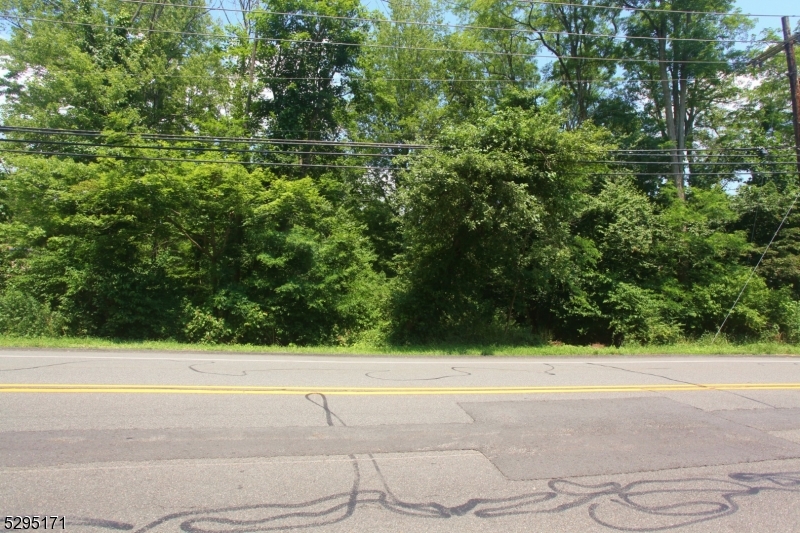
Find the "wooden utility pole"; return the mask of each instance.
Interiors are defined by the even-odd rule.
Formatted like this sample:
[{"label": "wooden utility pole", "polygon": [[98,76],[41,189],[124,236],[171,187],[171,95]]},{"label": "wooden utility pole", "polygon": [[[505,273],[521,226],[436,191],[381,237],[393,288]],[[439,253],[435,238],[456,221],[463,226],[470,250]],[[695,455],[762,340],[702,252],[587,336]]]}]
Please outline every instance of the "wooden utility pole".
[{"label": "wooden utility pole", "polygon": [[786,56],[787,64],[793,115],[793,124],[795,143],[795,150],[798,174],[800,174],[800,86],[798,86],[798,73],[795,55],[794,45],[800,41],[800,32],[792,35],[791,32],[789,17],[782,17],[782,26],[784,39],[783,43],[769,48],[750,62],[750,64],[761,65],[766,60],[784,51]]},{"label": "wooden utility pole", "polygon": [[798,85],[798,73],[795,55],[794,45],[798,40],[798,35],[792,35],[790,26],[789,17],[782,17],[782,23],[784,38],[784,44],[788,69],[788,76],[790,81],[792,105],[794,134],[795,140],[795,153],[796,157],[798,174],[800,174],[800,88]]},{"label": "wooden utility pole", "polygon": [[[785,51],[787,61],[792,107],[792,115],[798,176],[800,179],[800,86],[798,86],[798,74],[794,48],[795,43],[800,42],[800,32],[792,36],[790,26],[789,17],[782,17],[782,23],[784,42],[768,49],[751,61],[749,64],[760,65],[766,60],[778,54],[781,50]],[[719,327],[712,341],[715,341],[748,285],[756,270],[760,265],[781,229],[800,198],[800,193],[794,199],[789,208],[752,271],[722,323]]]}]

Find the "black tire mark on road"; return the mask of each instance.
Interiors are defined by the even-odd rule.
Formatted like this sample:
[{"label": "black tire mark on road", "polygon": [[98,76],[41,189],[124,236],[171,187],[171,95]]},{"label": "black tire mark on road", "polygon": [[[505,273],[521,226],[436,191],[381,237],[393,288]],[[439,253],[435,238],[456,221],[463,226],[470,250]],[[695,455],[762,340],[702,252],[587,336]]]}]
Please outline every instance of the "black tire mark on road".
[{"label": "black tire mark on road", "polygon": [[399,382],[422,381],[428,381],[444,379],[448,378],[470,376],[472,373],[456,369],[459,367],[451,367],[451,370],[460,373],[453,376],[453,374],[428,378],[395,379],[389,378],[384,378],[371,375],[372,374],[383,372],[392,372],[392,370],[378,370],[365,373],[365,376],[377,380]]},{"label": "black tire mark on road", "polygon": [[[738,499],[772,493],[792,493],[800,496],[800,472],[746,473],[732,473],[725,477],[692,477],[673,479],[646,479],[624,484],[609,482],[592,485],[561,479],[550,479],[546,490],[530,492],[502,498],[471,498],[456,506],[448,506],[434,501],[413,503],[405,501],[395,495],[373,457],[368,455],[383,485],[383,490],[361,490],[360,485],[362,479],[356,455],[349,455],[353,471],[353,483],[350,490],[303,502],[275,504],[271,503],[203,509],[167,514],[138,529],[135,533],[146,533],[170,522],[179,520],[178,528],[186,533],[240,533],[322,527],[344,521],[353,516],[359,505],[377,506],[393,514],[424,519],[449,519],[470,514],[481,519],[515,516],[553,515],[583,508],[594,522],[610,530],[629,532],[652,532],[672,530],[720,519],[734,514],[741,510]],[[87,525],[113,530],[131,530],[130,524],[108,520],[83,519]],[[219,515],[231,513],[265,511],[276,513],[260,518],[233,518]],[[638,527],[630,527],[631,522],[641,524],[643,519],[651,521]],[[659,504],[659,495],[668,503]]]},{"label": "black tire mark on road", "polygon": [[[503,498],[470,498],[459,505],[449,506],[433,501],[412,503],[403,500],[394,493],[373,455],[367,454],[384,490],[363,490],[360,486],[362,478],[358,460],[353,453],[349,457],[353,472],[351,490],[297,503],[269,503],[195,510],[167,514],[138,529],[135,533],[146,533],[170,522],[177,521],[179,529],[186,533],[245,533],[317,528],[342,522],[352,517],[360,504],[379,507],[392,514],[423,519],[449,519],[470,514],[481,519],[515,516],[553,515],[572,510],[584,508],[595,523],[610,530],[629,532],[655,532],[677,529],[730,516],[741,509],[736,499],[773,492],[800,494],[800,472],[750,473],[733,473],[724,478],[703,477],[671,479],[645,479],[623,485],[619,483],[582,484],[562,479],[551,479],[546,486],[550,490],[528,492]],[[334,419],[346,428],[344,421],[331,410],[326,395],[310,392],[305,399],[323,409],[328,427],[335,427]],[[110,520],[83,519],[87,525],[113,530],[131,530],[134,526]],[[255,511],[267,511],[267,516],[240,518],[221,516],[232,513],[251,513]],[[650,524],[631,528],[629,523],[641,523],[650,519]],[[635,518],[620,516],[620,511],[634,513]],[[658,495],[670,503],[660,505]],[[676,496],[686,496],[675,504]]]},{"label": "black tire mark on road", "polygon": [[[586,363],[589,365],[598,366],[642,375],[646,375],[660,378],[678,383],[691,385],[711,390],[719,390],[706,387],[704,385],[672,378],[658,374],[638,371],[597,363]],[[775,409],[778,407],[762,401],[751,398],[742,394],[727,390],[723,390],[719,392],[725,392],[766,406]]]},{"label": "black tire mark on road", "polygon": [[[242,508],[242,510],[252,510],[270,508],[301,508],[328,501],[333,501],[346,497],[347,501],[317,512],[299,511],[292,512],[261,519],[239,520],[217,517],[201,517],[183,521],[180,525],[180,529],[187,533],[206,533],[212,531],[219,533],[246,533],[264,531],[273,531],[327,526],[346,520],[354,514],[358,503],[359,489],[361,478],[358,462],[354,455],[349,455],[354,473],[352,489],[347,493],[341,493],[302,504],[290,504],[286,505],[274,504],[267,504]],[[331,519],[298,525],[255,527],[275,521],[296,518],[320,518],[344,509],[343,515]],[[208,523],[233,526],[229,529],[217,529],[209,530],[196,526],[203,523]],[[143,533],[148,530],[146,526],[135,533]]]},{"label": "black tire mark on road", "polygon": [[86,361],[70,361],[66,362],[50,364],[37,366],[20,368],[0,369],[0,372],[16,371],[21,370],[37,369],[49,367],[65,365],[79,363]]},{"label": "black tire mark on road", "polygon": [[227,376],[240,377],[247,376],[247,371],[243,370],[241,374],[234,374],[226,373],[212,372],[195,368],[196,367],[201,365],[216,364],[212,361],[210,362],[202,363],[198,363],[188,366],[189,369],[195,372],[203,374],[218,375]]},{"label": "black tire mark on road", "polygon": [[[210,362],[198,363],[188,366],[189,369],[195,372],[203,374],[228,376],[235,377],[240,377],[249,376],[248,372],[270,372],[293,371],[308,371],[308,368],[278,368],[258,369],[242,370],[240,374],[234,374],[217,372],[213,372],[196,368],[197,367],[202,365],[215,364],[215,360]],[[324,372],[339,371],[339,369],[315,369],[314,372]]]},{"label": "black tire mark on road", "polygon": [[[467,369],[475,371],[479,370],[497,372],[508,372],[521,373],[521,372],[538,374],[541,373],[537,370],[532,370],[525,368],[504,368],[496,367],[488,368],[484,367],[460,366],[450,368],[457,369]],[[541,363],[545,365],[552,367],[543,372],[550,375],[554,375],[554,366],[547,363]]]},{"label": "black tire mark on road", "polygon": [[[326,420],[328,426],[334,426],[333,418],[337,419],[343,427],[347,427],[347,424],[337,415],[331,411],[329,407],[327,398],[324,394],[320,393],[310,393],[305,395],[305,398],[312,403],[322,408],[325,412]],[[311,397],[314,396],[320,396],[322,403],[316,403]]]},{"label": "black tire mark on road", "polygon": [[129,531],[136,527],[132,524],[110,520],[95,519],[91,518],[72,517],[70,518],[66,518],[65,522],[66,526],[86,526],[119,531]]}]

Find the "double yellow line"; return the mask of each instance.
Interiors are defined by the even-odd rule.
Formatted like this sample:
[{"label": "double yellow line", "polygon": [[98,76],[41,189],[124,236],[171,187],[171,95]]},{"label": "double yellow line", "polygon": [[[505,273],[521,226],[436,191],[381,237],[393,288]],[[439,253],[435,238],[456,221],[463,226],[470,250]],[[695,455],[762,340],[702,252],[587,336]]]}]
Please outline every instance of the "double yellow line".
[{"label": "double yellow line", "polygon": [[337,395],[443,395],[522,394],[603,393],[716,391],[800,390],[800,383],[744,383],[740,384],[713,384],[623,385],[551,386],[543,387],[527,386],[505,387],[376,387],[276,386],[270,387],[248,386],[164,385],[83,384],[0,384],[0,393],[108,393],[131,394],[206,394],[229,395],[299,395],[314,394]]}]

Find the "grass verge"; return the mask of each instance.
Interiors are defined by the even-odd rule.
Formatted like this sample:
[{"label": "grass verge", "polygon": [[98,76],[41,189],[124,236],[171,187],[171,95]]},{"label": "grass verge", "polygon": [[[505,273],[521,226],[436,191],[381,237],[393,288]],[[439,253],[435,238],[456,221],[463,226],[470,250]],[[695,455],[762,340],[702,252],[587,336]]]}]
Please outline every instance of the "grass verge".
[{"label": "grass verge", "polygon": [[218,352],[265,354],[299,354],[425,356],[588,356],[681,355],[783,355],[800,356],[800,345],[769,342],[735,344],[724,341],[713,343],[707,342],[688,342],[671,345],[607,347],[558,345],[515,346],[493,345],[462,345],[452,344],[417,346],[371,346],[367,345],[345,346],[276,346],[191,344],[168,341],[119,341],[110,339],[61,337],[57,338],[0,336],[0,348],[32,348],[159,351]]}]

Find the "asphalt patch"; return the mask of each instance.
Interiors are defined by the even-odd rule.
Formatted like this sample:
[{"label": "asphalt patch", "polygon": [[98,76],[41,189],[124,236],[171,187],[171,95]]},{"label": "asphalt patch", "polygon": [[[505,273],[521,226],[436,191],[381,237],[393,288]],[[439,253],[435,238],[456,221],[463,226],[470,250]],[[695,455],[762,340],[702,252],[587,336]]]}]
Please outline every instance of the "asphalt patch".
[{"label": "asphalt patch", "polygon": [[[563,400],[540,402],[509,401],[465,403],[459,404],[475,421],[475,426],[499,428],[499,433],[480,449],[504,475],[514,480],[556,478],[586,475],[612,474],[663,469],[729,464],[800,457],[800,446],[752,428],[665,398],[644,398]],[[766,410],[759,410],[758,415],[763,416]]]}]

